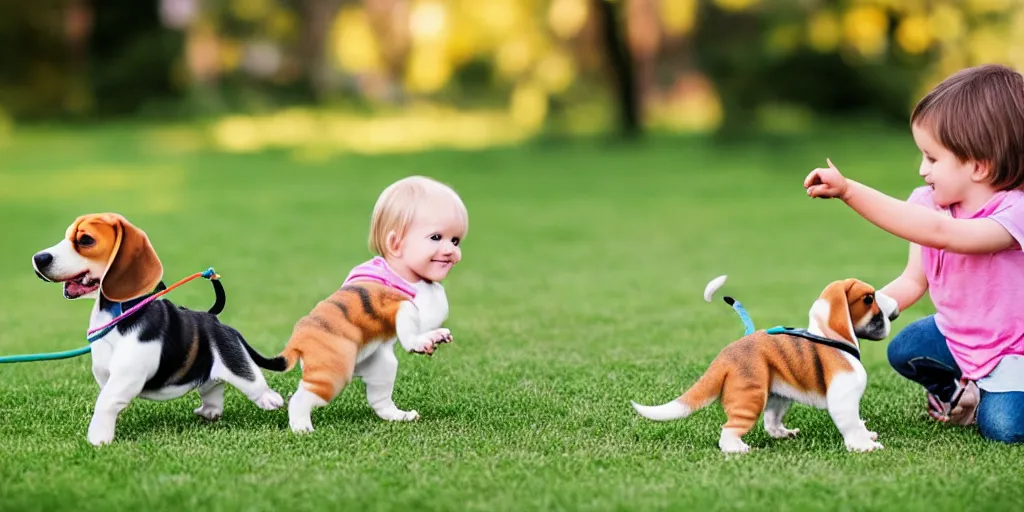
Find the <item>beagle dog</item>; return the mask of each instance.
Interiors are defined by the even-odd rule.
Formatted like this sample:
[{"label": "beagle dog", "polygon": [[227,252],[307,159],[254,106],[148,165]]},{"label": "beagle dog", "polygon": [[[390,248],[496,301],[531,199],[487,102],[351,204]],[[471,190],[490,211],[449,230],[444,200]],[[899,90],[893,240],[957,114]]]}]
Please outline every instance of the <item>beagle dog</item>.
[{"label": "beagle dog", "polygon": [[743,337],[726,346],[692,387],[675,400],[659,406],[646,406],[631,402],[637,412],[648,419],[663,421],[684,418],[720,398],[727,417],[718,444],[724,453],[746,453],[751,448],[741,440],[754,426],[763,411],[766,432],[774,438],[794,437],[800,430],[784,427],[783,418],[793,401],[828,411],[849,451],[870,451],[884,448],[877,440],[877,434],[868,430],[860,417],[860,401],[867,385],[867,375],[859,359],[859,338],[879,341],[890,334],[890,321],[898,317],[898,306],[894,299],[876,291],[869,285],[853,278],[829,283],[809,311],[809,327],[804,331],[788,330],[776,335],[762,330]]},{"label": "beagle dog", "polygon": [[[197,389],[202,403],[194,412],[207,420],[217,420],[223,412],[225,381],[237,388],[262,409],[273,410],[283,406],[283,398],[268,386],[256,363],[267,361],[250,347],[238,331],[220,322],[214,313],[195,311],[176,306],[163,298],[151,302],[119,322],[91,345],[92,371],[100,389],[87,435],[88,442],[97,446],[109,443],[114,439],[116,418],[132,399],[170,400]],[[66,299],[96,298],[89,322],[90,330],[106,324],[157,289],[162,289],[163,267],[146,234],[117,213],[80,215],[67,229],[62,241],[35,254],[31,260],[36,273],[43,281],[63,283],[63,294]],[[213,311],[219,311],[222,304],[219,296]]]}]

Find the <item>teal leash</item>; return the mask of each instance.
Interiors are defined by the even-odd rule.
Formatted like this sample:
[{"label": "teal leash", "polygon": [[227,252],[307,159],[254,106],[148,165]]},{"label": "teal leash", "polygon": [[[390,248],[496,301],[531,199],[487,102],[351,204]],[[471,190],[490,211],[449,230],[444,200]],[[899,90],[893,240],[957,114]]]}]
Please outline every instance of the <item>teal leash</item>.
[{"label": "teal leash", "polygon": [[66,359],[75,357],[89,353],[91,350],[91,344],[77,349],[60,352],[43,353],[35,354],[27,354],[8,356],[0,356],[0,364],[5,363],[33,362]]}]

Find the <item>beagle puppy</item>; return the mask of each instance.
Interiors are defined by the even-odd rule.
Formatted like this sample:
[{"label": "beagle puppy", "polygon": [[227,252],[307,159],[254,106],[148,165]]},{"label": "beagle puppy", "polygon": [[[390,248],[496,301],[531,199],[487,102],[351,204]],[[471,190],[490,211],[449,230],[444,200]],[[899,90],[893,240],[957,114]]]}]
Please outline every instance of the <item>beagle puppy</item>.
[{"label": "beagle puppy", "polygon": [[[250,347],[238,331],[219,322],[215,314],[177,307],[165,299],[157,299],[120,321],[91,345],[92,371],[100,389],[86,439],[97,447],[111,442],[115,434],[115,423],[120,412],[136,397],[155,400],[170,400],[197,388],[202,404],[193,412],[208,420],[217,420],[223,412],[225,381],[237,388],[262,409],[271,410],[283,406],[283,398],[268,386],[256,363],[267,361]],[[162,285],[163,267],[146,234],[119,214],[105,213],[79,216],[67,229],[62,241],[35,254],[31,260],[36,273],[43,281],[63,283],[63,294],[66,299],[95,298],[89,322],[90,330],[108,323]]]},{"label": "beagle puppy", "polygon": [[859,359],[859,338],[880,341],[890,334],[890,321],[898,317],[898,306],[894,299],[877,292],[869,285],[855,278],[829,283],[810,309],[807,336],[788,334],[770,334],[762,330],[740,338],[724,348],[692,387],[675,400],[659,406],[645,406],[632,402],[637,412],[648,419],[663,421],[684,418],[720,398],[728,419],[721,432],[719,447],[724,453],[746,453],[750,448],[740,439],[753,428],[759,416],[764,412],[764,428],[772,438],[794,437],[800,430],[784,427],[783,418],[793,401],[828,411],[849,451],[870,451],[884,448],[877,440],[877,434],[868,430],[860,417],[860,401],[867,383],[867,375]]}]

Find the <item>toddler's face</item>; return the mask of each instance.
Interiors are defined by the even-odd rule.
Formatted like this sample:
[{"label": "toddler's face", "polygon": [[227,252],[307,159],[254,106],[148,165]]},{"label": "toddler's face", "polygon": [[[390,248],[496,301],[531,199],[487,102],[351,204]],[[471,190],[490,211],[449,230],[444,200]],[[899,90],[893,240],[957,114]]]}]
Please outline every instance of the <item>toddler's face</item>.
[{"label": "toddler's face", "polygon": [[933,200],[939,206],[944,208],[963,201],[969,188],[975,185],[972,175],[975,170],[975,163],[971,161],[962,162],[948,149],[941,144],[932,134],[930,130],[914,124],[912,130],[915,141],[922,153],[922,161],[919,172],[923,179],[933,189]]},{"label": "toddler's face", "polygon": [[401,243],[399,251],[399,259],[405,267],[419,278],[439,283],[446,277],[453,266],[461,260],[461,239],[464,235],[465,225],[455,206],[445,201],[438,201],[428,207],[420,208],[408,229]]}]

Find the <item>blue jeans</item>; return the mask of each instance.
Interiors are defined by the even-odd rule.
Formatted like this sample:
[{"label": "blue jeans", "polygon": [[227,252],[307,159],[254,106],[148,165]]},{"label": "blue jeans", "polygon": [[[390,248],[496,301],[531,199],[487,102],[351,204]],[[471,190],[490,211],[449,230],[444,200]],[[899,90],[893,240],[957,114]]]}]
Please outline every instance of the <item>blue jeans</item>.
[{"label": "blue jeans", "polygon": [[[961,372],[946,344],[946,340],[937,327],[933,315],[911,323],[899,332],[888,346],[888,358],[892,367],[903,376],[922,385],[928,392],[936,395],[941,401],[949,402],[956,388],[956,382],[961,376]],[[1009,443],[1024,443],[1024,392],[988,392],[981,390],[976,420],[981,434],[988,439]]]}]

